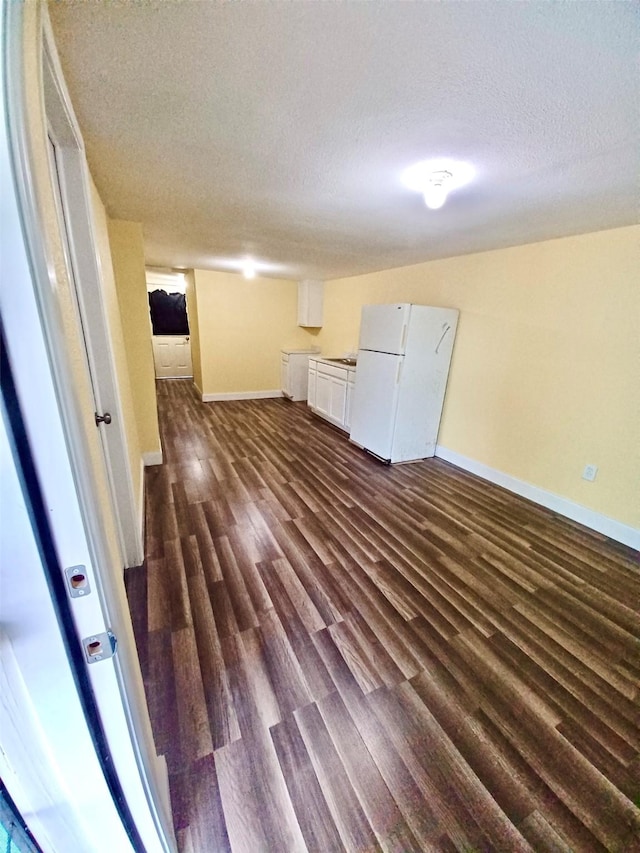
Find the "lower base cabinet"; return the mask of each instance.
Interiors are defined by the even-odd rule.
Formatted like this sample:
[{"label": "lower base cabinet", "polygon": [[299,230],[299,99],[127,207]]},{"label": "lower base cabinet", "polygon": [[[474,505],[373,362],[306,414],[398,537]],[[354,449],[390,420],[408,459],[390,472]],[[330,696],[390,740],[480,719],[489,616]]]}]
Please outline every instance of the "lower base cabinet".
[{"label": "lower base cabinet", "polygon": [[316,404],[317,372],[317,362],[314,360],[309,360],[308,371],[308,381],[307,398],[308,406],[313,409]]},{"label": "lower base cabinet", "polygon": [[313,412],[342,429],[348,432],[350,421],[350,406],[353,388],[355,383],[355,369],[345,368],[327,364],[319,360],[310,359],[308,375],[309,379],[308,398],[308,403]]},{"label": "lower base cabinet", "polygon": [[281,388],[284,396],[293,401],[301,401],[306,400],[308,387],[307,379],[308,361],[311,350],[281,350]]},{"label": "lower base cabinet", "polygon": [[355,371],[349,371],[349,376],[347,386],[345,417],[345,430],[350,431],[351,426],[351,416],[353,396],[355,385]]}]

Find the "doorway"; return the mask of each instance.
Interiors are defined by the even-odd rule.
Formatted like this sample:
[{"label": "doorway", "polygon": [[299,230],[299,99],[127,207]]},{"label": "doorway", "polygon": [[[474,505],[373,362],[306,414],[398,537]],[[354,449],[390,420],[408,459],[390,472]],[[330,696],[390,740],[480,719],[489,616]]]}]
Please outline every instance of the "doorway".
[{"label": "doorway", "polygon": [[184,274],[178,271],[162,271],[147,269],[147,282],[155,373],[156,379],[193,378],[189,325],[186,298],[186,286]]}]

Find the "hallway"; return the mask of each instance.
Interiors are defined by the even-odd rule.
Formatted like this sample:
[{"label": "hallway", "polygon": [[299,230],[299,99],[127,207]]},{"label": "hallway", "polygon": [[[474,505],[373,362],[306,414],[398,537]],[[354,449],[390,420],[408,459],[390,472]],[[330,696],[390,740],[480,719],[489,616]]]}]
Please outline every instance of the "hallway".
[{"label": "hallway", "polygon": [[146,562],[125,575],[157,750],[167,758],[177,838],[183,853],[328,851],[640,851],[640,731],[638,721],[640,690],[640,573],[630,550],[438,459],[389,468],[358,450],[344,435],[309,415],[305,405],[274,399],[202,404],[188,380],[157,382],[164,465],[147,469]]}]

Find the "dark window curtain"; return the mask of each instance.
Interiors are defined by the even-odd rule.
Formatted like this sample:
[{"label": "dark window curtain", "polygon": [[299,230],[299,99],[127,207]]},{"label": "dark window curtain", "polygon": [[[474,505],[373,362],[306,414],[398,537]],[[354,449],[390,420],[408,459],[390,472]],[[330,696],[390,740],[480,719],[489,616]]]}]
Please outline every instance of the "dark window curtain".
[{"label": "dark window curtain", "polygon": [[168,293],[163,290],[155,290],[148,293],[153,335],[189,335],[189,330],[186,306],[186,298],[184,294],[176,293]]}]

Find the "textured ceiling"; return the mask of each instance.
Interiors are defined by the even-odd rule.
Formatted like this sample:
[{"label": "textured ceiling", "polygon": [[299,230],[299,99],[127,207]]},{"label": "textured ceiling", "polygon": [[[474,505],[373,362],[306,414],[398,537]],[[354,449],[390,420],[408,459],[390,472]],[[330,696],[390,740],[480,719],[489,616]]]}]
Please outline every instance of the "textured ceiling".
[{"label": "textured ceiling", "polygon": [[[91,170],[110,216],[143,222],[149,264],[226,270],[248,255],[264,263],[263,273],[283,277],[329,278],[629,224],[638,221],[639,87],[636,60],[640,28],[637,4],[624,2],[269,2],[116,2],[57,2],[49,8],[65,74],[85,140]],[[475,181],[454,193],[442,210],[432,211],[400,182],[402,170],[419,159],[449,157],[474,164]]]}]

